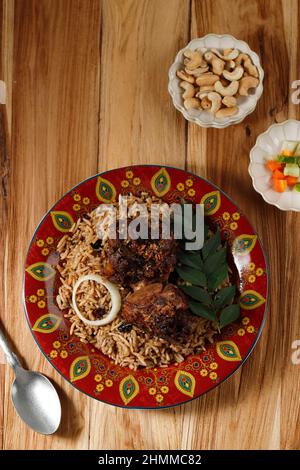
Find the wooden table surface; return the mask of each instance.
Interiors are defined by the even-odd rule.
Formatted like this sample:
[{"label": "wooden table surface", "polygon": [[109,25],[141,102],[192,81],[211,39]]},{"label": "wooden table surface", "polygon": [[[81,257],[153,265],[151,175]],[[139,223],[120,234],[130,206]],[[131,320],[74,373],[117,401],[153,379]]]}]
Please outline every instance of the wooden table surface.
[{"label": "wooden table surface", "polygon": [[[285,213],[265,203],[252,187],[248,172],[249,152],[258,135],[274,123],[290,118],[300,118],[300,107],[291,103],[291,83],[300,77],[300,1],[293,0],[2,0],[1,5],[1,38],[0,79],[5,81],[7,89],[6,106],[1,105],[1,118],[6,127],[8,137],[5,142],[2,129],[0,136],[1,178],[0,220],[1,246],[0,314],[2,322],[28,367],[43,372],[55,381],[62,401],[62,426],[53,437],[45,437],[29,431],[16,415],[10,401],[10,386],[13,377],[3,358],[0,362],[0,448],[9,449],[300,449],[300,367],[291,363],[292,342],[300,337],[299,255],[300,215],[295,213]],[[82,394],[61,378],[40,353],[27,326],[21,300],[23,268],[27,247],[36,225],[49,207],[69,189],[81,180],[99,171],[134,163],[151,163],[166,164],[189,169],[221,186],[247,214],[262,239],[270,258],[271,282],[271,301],[262,337],[247,363],[229,380],[205,396],[181,407],[157,411],[124,410],[102,404]],[[264,92],[254,113],[241,124],[222,130],[201,128],[187,122],[173,106],[167,90],[168,69],[177,51],[191,39],[211,32],[231,34],[246,41],[260,56],[265,73]]]}]

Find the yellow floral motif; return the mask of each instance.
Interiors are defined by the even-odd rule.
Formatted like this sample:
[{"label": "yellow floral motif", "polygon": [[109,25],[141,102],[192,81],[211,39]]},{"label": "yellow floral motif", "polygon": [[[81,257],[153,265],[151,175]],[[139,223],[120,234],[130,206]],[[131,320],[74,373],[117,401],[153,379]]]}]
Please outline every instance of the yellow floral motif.
[{"label": "yellow floral motif", "polygon": [[108,387],[112,387],[113,385],[113,381],[109,379],[108,378],[105,382],[105,385]]},{"label": "yellow floral motif", "polygon": [[240,336],[244,336],[245,334],[245,330],[242,328],[240,328],[237,332],[238,335]]},{"label": "yellow floral motif", "polygon": [[264,272],[265,271],[261,268],[257,268],[256,273],[257,276],[262,276]]},{"label": "yellow floral motif", "polygon": [[250,321],[249,317],[244,317],[242,320],[242,324],[246,326],[247,325],[248,325]]},{"label": "yellow floral motif", "polygon": [[235,222],[231,222],[233,223],[230,223],[230,229],[232,230],[236,230],[238,226],[239,225]]},{"label": "yellow floral motif", "polygon": [[59,349],[61,345],[62,344],[58,341],[54,341],[53,343],[53,347],[56,349]]},{"label": "yellow floral motif", "polygon": [[236,212],[232,214],[232,219],[236,221],[240,219],[240,214],[237,212]]},{"label": "yellow floral motif", "polygon": [[77,202],[81,200],[81,196],[77,193],[75,193],[73,197],[74,201],[78,201]]},{"label": "yellow floral motif", "polygon": [[151,395],[155,395],[156,393],[156,388],[152,387],[150,388],[149,389],[149,394]]},{"label": "yellow floral motif", "polygon": [[39,247],[43,247],[44,245],[44,240],[40,239],[38,240],[37,241],[37,246]]},{"label": "yellow floral motif", "polygon": [[121,183],[121,185],[124,189],[125,188],[129,186],[129,182],[127,180],[123,180]]},{"label": "yellow floral motif", "polygon": [[188,195],[191,197],[195,196],[196,192],[193,188],[192,188],[188,190]]},{"label": "yellow floral motif", "polygon": [[187,179],[185,182],[186,186],[188,187],[192,187],[193,185],[193,180],[191,179]]},{"label": "yellow floral motif", "polygon": [[182,183],[178,183],[177,185],[177,189],[180,191],[184,191],[184,184]]},{"label": "yellow floral motif", "polygon": [[43,256],[47,256],[49,253],[49,249],[47,248],[43,248],[41,252]]},{"label": "yellow floral motif", "polygon": [[251,325],[247,327],[247,332],[250,333],[254,333],[255,331],[255,330],[254,326]]},{"label": "yellow floral motif", "polygon": [[129,171],[126,171],[126,178],[129,179],[133,178],[133,172],[131,170],[127,170]]},{"label": "yellow floral motif", "polygon": [[248,279],[248,280],[250,283],[254,283],[256,279],[256,276],[254,275],[250,275]]},{"label": "yellow floral motif", "polygon": [[211,372],[209,375],[210,379],[212,380],[216,380],[217,378],[217,373],[215,372]]},{"label": "yellow floral motif", "polygon": [[75,211],[79,211],[80,209],[80,205],[78,204],[74,204],[73,207],[74,212]]},{"label": "yellow floral motif", "polygon": [[44,309],[46,305],[45,301],[41,300],[40,301],[39,300],[37,304],[38,306],[38,307],[42,309],[43,307]]},{"label": "yellow floral motif", "polygon": [[253,271],[255,268],[255,263],[251,262],[251,264],[250,262],[248,267],[250,271]]},{"label": "yellow floral motif", "polygon": [[216,370],[218,368],[218,364],[216,362],[212,362],[210,365],[210,369],[212,370]]},{"label": "yellow floral motif", "polygon": [[104,388],[104,385],[100,383],[99,382],[96,386],[96,391],[98,392],[102,392]]},{"label": "yellow floral motif", "polygon": [[223,219],[226,221],[228,221],[230,219],[230,215],[229,212],[224,212],[222,215]]},{"label": "yellow floral motif", "polygon": [[90,199],[88,197],[84,197],[82,201],[84,205],[88,205],[90,203]]},{"label": "yellow floral motif", "polygon": [[162,386],[160,389],[160,390],[163,394],[167,394],[169,391],[169,387],[167,386]]},{"label": "yellow floral motif", "polygon": [[66,350],[62,350],[60,353],[60,357],[64,359],[65,358],[68,356],[68,352]]},{"label": "yellow floral motif", "polygon": [[163,395],[159,394],[157,394],[155,398],[158,403],[161,403],[164,399]]},{"label": "yellow floral motif", "polygon": [[94,378],[95,381],[97,382],[101,382],[102,378],[102,375],[98,374],[96,374]]},{"label": "yellow floral motif", "polygon": [[200,374],[202,377],[206,377],[208,375],[208,371],[206,369],[202,369],[200,370]]},{"label": "yellow floral motif", "polygon": [[46,240],[47,244],[49,245],[53,244],[54,240],[54,238],[52,237],[47,237]]},{"label": "yellow floral motif", "polygon": [[45,295],[45,290],[43,289],[38,289],[37,292],[37,296],[42,297]]},{"label": "yellow floral motif", "polygon": [[136,177],[133,179],[133,184],[136,186],[138,186],[141,182],[140,178]]},{"label": "yellow floral motif", "polygon": [[58,352],[56,350],[52,350],[50,353],[50,357],[53,359],[54,359],[58,356]]},{"label": "yellow floral motif", "polygon": [[35,303],[37,300],[37,296],[36,295],[32,295],[29,297],[29,301],[32,303]]}]

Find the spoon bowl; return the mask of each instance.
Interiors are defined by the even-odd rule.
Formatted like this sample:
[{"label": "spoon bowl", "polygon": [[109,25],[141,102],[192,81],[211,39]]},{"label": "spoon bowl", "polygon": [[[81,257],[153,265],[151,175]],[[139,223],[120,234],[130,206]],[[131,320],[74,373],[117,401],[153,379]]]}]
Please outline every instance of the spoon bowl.
[{"label": "spoon bowl", "polygon": [[11,388],[11,397],[14,405],[19,416],[23,420],[34,430],[42,434],[49,435],[54,433],[59,427],[61,416],[61,407],[59,398],[53,385],[46,377],[39,373],[25,370],[21,367],[16,367],[15,370],[16,377]]}]

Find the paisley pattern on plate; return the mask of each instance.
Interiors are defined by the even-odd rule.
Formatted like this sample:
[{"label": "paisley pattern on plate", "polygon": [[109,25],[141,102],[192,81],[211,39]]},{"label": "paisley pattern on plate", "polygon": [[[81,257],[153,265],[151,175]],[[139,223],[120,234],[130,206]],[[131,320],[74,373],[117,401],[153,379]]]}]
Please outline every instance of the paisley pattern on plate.
[{"label": "paisley pattern on plate", "polygon": [[[64,196],[46,215],[36,230],[28,251],[24,280],[24,303],[29,325],[39,347],[56,369],[79,390],[101,401],[118,406],[144,408],[157,408],[181,404],[199,396],[210,390],[230,376],[245,360],[255,345],[262,328],[268,297],[268,275],[266,261],[260,241],[250,224],[234,203],[219,189],[204,179],[179,169],[154,165],[141,165],[112,170],[84,181]],[[56,268],[58,261],[56,246],[78,218],[94,209],[100,204],[117,200],[119,194],[137,193],[145,191],[163,198],[168,203],[186,200],[204,204],[205,213],[210,223],[221,230],[222,238],[227,242],[239,275],[241,316],[239,321],[224,328],[213,344],[207,346],[207,350],[197,356],[189,356],[182,363],[165,368],[141,369],[135,372],[117,365],[90,344],[85,344],[69,334],[69,323],[57,306],[55,300],[59,279]]]}]

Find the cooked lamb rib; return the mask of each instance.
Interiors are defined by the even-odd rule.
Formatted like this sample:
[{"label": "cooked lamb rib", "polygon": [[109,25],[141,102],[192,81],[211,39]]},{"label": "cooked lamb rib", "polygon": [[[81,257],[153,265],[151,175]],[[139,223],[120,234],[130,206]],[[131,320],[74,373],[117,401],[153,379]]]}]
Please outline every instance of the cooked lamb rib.
[{"label": "cooked lamb rib", "polygon": [[181,317],[185,313],[188,308],[188,304],[184,295],[174,284],[167,284],[164,288],[162,283],[153,283],[140,287],[127,297],[124,303],[122,313],[126,321],[148,331],[157,336],[165,338],[174,338],[182,330]]}]

